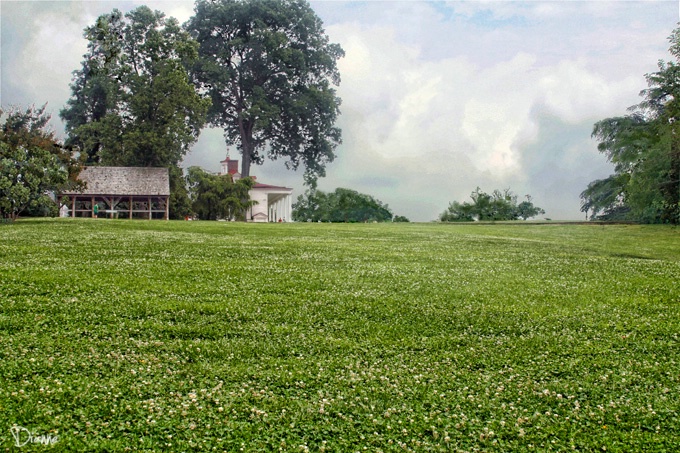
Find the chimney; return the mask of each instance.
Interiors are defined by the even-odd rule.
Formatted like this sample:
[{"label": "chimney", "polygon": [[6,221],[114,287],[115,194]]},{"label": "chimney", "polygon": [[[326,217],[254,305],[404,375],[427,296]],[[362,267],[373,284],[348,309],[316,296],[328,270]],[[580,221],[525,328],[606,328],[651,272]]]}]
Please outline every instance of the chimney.
[{"label": "chimney", "polygon": [[220,162],[221,164],[221,174],[229,174],[233,176],[238,173],[238,165],[239,161],[230,159],[229,155],[227,153],[226,159]]},{"label": "chimney", "polygon": [[232,175],[238,173],[238,164],[239,164],[238,160],[232,160],[228,158],[228,163],[227,161],[228,169],[228,173]]}]

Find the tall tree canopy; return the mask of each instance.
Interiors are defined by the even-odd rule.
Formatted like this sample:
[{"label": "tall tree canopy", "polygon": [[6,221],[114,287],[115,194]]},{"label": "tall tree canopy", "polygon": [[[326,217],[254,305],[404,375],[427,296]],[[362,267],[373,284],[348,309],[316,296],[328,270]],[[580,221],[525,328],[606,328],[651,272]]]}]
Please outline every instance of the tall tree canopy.
[{"label": "tall tree canopy", "polygon": [[189,79],[187,67],[196,61],[198,44],[182,29],[174,18],[165,18],[163,13],[142,6],[124,15],[117,10],[99,17],[95,24],[85,29],[84,36],[88,41],[88,49],[80,70],[73,72],[72,96],[60,114],[66,125],[68,146],[78,145],[85,163],[109,165],[170,167],[178,165],[198,136],[205,121],[209,100],[201,98]]},{"label": "tall tree canopy", "polygon": [[330,43],[322,27],[322,22],[305,0],[197,0],[195,14],[186,25],[199,44],[200,62],[195,66],[194,77],[213,102],[208,118],[214,126],[224,128],[227,145],[236,145],[242,155],[242,176],[249,176],[251,163],[262,164],[266,152],[271,159],[285,158],[287,168],[297,169],[301,163],[305,169],[305,181],[313,186],[318,176],[325,176],[325,166],[335,158],[334,150],[341,141],[341,130],[334,125],[339,112],[340,100],[332,86],[338,84],[341,79],[335,62],[345,54],[339,45]]},{"label": "tall tree canopy", "polygon": [[293,205],[293,212],[292,216],[295,221],[332,222],[383,222],[392,220],[393,214],[387,205],[369,195],[360,193],[354,190],[343,188],[337,188],[334,192],[328,193],[318,190],[308,190],[304,195],[300,195]]},{"label": "tall tree canopy", "polygon": [[615,173],[607,178],[591,182],[581,196],[581,210],[595,219],[623,219],[654,223],[680,223],[680,29],[676,29],[669,38],[671,54],[675,60],[669,62],[659,61],[659,71],[646,75],[649,88],[640,93],[643,99],[641,103],[630,108],[630,115],[605,119],[595,124],[592,135],[599,140],[598,148],[614,166]]},{"label": "tall tree canopy", "polygon": [[0,116],[5,118],[0,127],[0,217],[14,219],[25,209],[49,206],[56,212],[56,205],[49,196],[49,192],[57,191],[68,187],[77,188],[76,178],[80,167],[71,157],[70,153],[60,145],[53,132],[47,129],[47,124],[50,118],[45,112],[45,105],[41,108],[30,107],[25,110],[12,108],[6,114],[0,109]]},{"label": "tall tree canopy", "polygon": [[518,197],[511,190],[507,189],[503,191],[495,190],[490,194],[483,191],[478,187],[471,194],[472,203],[468,202],[460,203],[456,201],[450,203],[449,207],[440,216],[440,221],[445,222],[480,221],[525,220],[546,212],[543,209],[533,204],[531,195],[526,195],[526,199],[518,204],[517,201]]}]

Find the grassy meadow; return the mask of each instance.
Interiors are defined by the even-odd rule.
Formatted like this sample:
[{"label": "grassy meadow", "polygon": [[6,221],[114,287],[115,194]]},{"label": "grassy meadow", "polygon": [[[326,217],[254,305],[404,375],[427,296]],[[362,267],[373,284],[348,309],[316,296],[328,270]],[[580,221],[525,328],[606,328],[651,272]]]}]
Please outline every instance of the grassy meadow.
[{"label": "grassy meadow", "polygon": [[625,225],[259,224],[71,219],[23,220],[0,227],[0,451],[335,451],[467,451],[569,451],[678,452],[680,445],[680,228]]}]

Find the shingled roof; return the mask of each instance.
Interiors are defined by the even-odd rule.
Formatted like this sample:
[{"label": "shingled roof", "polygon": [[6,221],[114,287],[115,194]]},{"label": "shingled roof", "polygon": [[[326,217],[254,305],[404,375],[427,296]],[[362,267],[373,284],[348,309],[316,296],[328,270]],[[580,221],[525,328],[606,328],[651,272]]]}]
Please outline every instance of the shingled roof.
[{"label": "shingled roof", "polygon": [[79,179],[87,183],[84,192],[68,192],[64,194],[103,195],[157,196],[170,196],[169,181],[169,173],[167,168],[145,167],[86,167],[80,172]]}]

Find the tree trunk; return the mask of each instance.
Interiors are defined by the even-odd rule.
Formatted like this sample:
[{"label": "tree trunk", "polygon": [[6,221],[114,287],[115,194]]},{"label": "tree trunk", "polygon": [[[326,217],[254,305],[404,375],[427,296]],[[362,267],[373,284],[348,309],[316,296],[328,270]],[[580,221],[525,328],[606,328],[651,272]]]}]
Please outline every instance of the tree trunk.
[{"label": "tree trunk", "polygon": [[252,159],[253,150],[252,133],[252,125],[242,119],[239,119],[239,127],[241,139],[242,150],[242,154],[241,177],[245,178],[250,176],[250,167]]},{"label": "tree trunk", "polygon": [[241,170],[241,177],[246,178],[244,177],[249,177],[250,173],[251,155],[251,147],[244,144],[243,149],[242,161]]}]

